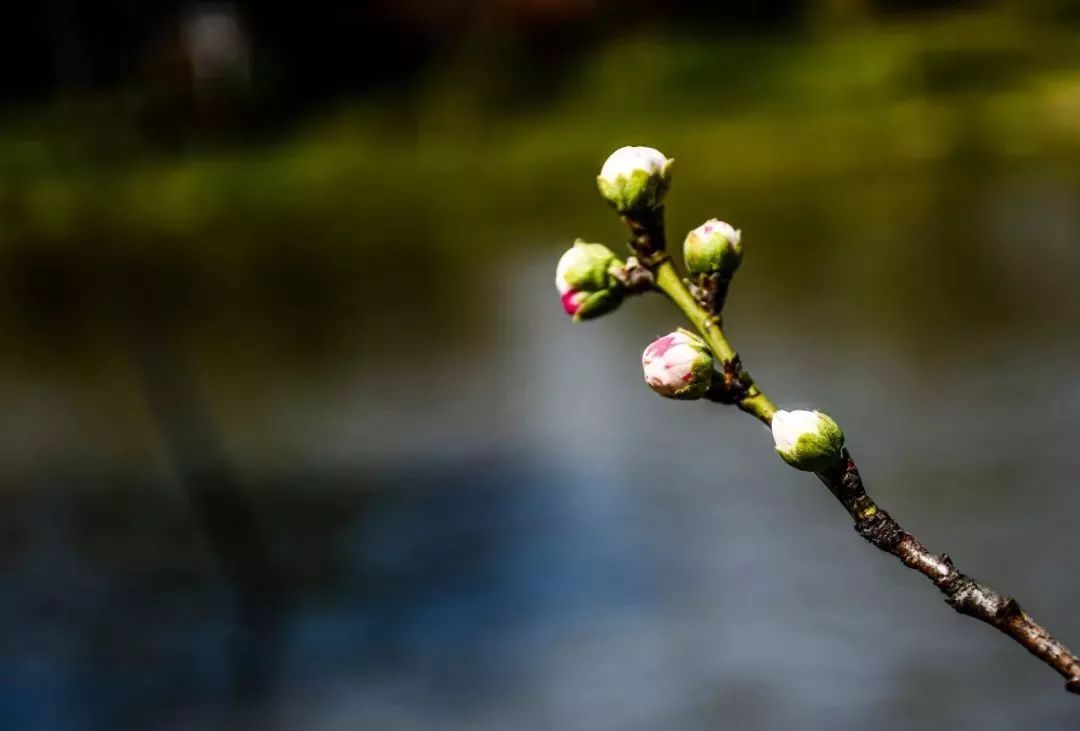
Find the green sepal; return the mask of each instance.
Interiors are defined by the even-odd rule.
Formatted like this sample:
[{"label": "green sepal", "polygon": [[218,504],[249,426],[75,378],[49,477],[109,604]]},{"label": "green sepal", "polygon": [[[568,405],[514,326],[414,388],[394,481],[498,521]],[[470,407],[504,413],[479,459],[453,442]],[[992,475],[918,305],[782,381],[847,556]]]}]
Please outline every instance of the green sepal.
[{"label": "green sepal", "polygon": [[592,292],[581,304],[573,317],[573,321],[581,321],[593,319],[609,313],[617,309],[624,299],[624,292],[618,285]]},{"label": "green sepal", "polygon": [[564,277],[568,285],[573,289],[589,291],[596,291],[613,287],[619,285],[612,272],[613,268],[621,263],[612,251],[602,244],[585,242],[581,239],[577,239],[574,244],[574,248],[580,252],[580,260],[576,265],[569,268],[564,272]]},{"label": "green sepal", "polygon": [[841,459],[845,442],[843,433],[838,424],[825,414],[819,413],[820,421],[820,433],[805,433],[800,436],[790,451],[776,450],[780,457],[791,466],[804,471],[821,472],[833,466]]},{"label": "green sepal", "polygon": [[668,159],[662,171],[654,174],[640,168],[627,175],[620,175],[612,182],[598,175],[597,183],[602,196],[622,215],[653,209],[660,205],[670,186],[670,170],[673,160]]}]

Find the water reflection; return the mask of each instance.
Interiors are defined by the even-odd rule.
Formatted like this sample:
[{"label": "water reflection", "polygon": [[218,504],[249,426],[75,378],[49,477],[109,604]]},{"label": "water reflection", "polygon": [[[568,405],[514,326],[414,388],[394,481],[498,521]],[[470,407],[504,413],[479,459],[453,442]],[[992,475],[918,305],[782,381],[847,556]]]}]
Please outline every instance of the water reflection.
[{"label": "water reflection", "polygon": [[150,411],[156,422],[179,484],[186,497],[196,523],[212,553],[218,571],[233,589],[234,617],[229,644],[229,712],[231,717],[259,704],[272,707],[287,621],[290,599],[255,502],[247,493],[222,446],[201,394],[186,363],[187,358],[167,326],[174,318],[160,312],[141,313],[150,317],[132,325],[131,350]]},{"label": "water reflection", "polygon": [[[0,594],[4,656],[0,724],[14,728],[270,728],[533,729],[778,728],[1067,727],[1077,708],[1053,674],[980,625],[954,615],[925,582],[861,542],[819,486],[775,460],[760,426],[731,412],[658,400],[640,384],[639,350],[676,320],[661,302],[641,299],[600,325],[573,326],[560,314],[550,281],[555,248],[524,241],[481,265],[497,284],[480,293],[443,258],[416,255],[408,269],[381,268],[369,289],[371,259],[295,246],[288,250],[301,284],[266,295],[276,263],[232,270],[105,249],[76,260],[15,251],[3,261],[13,284],[4,388],[21,394],[4,413],[2,554],[9,578]],[[949,552],[963,569],[1019,596],[1029,610],[1074,645],[1080,643],[1075,607],[1080,595],[1068,561],[1080,548],[1070,517],[1080,506],[1074,484],[1080,458],[1071,447],[1080,411],[1080,356],[1072,337],[1080,310],[1068,287],[1074,274],[1075,184],[1047,171],[994,175],[976,184],[960,170],[844,191],[843,205],[830,204],[835,187],[789,202],[728,198],[746,233],[747,263],[731,296],[730,328],[754,374],[787,406],[823,404],[845,425],[874,495],[935,549]],[[674,230],[699,215],[719,185],[672,208]],[[596,237],[620,235],[613,221],[596,216]],[[131,333],[132,312],[154,327]],[[408,290],[390,309],[380,298]]]}]

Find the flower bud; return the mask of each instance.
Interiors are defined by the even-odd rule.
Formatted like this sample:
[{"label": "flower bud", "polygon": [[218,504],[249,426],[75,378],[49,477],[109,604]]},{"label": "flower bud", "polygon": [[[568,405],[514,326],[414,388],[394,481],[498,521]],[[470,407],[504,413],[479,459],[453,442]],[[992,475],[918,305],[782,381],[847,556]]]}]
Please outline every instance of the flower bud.
[{"label": "flower bud", "polygon": [[564,310],[576,320],[590,319],[607,313],[618,307],[622,300],[624,292],[621,284],[611,271],[622,264],[610,250],[601,244],[588,243],[578,240],[559,260],[556,272],[555,283],[561,297]]},{"label": "flower bud", "polygon": [[773,415],[771,427],[777,453],[790,465],[804,471],[820,472],[829,468],[840,460],[844,444],[843,432],[834,420],[824,413],[804,410],[790,411],[779,410]]},{"label": "flower bud", "polygon": [[684,258],[688,271],[691,275],[716,274],[729,278],[739,266],[742,256],[741,233],[729,224],[715,219],[710,219],[689,233],[684,242]]},{"label": "flower bud", "polygon": [[710,385],[713,375],[713,356],[703,339],[688,331],[682,328],[653,342],[644,350],[642,362],[646,383],[657,393],[665,397],[685,400],[702,399]]},{"label": "flower bud", "polygon": [[620,214],[653,209],[659,206],[670,185],[670,166],[673,161],[654,148],[629,146],[618,149],[607,158],[597,179],[601,194]]}]

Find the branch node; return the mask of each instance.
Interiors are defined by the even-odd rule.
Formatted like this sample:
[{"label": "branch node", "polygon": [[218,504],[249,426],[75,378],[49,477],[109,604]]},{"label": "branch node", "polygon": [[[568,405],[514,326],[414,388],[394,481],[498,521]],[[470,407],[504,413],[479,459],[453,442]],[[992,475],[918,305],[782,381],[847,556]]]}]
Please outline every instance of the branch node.
[{"label": "branch node", "polygon": [[1001,597],[1002,600],[996,615],[997,619],[1003,621],[1023,616],[1023,611],[1019,603],[1013,597]]},{"label": "branch node", "polygon": [[646,209],[628,212],[622,216],[631,233],[630,247],[643,265],[653,269],[667,259],[664,226],[664,209],[662,205],[652,209]]},{"label": "branch node", "polygon": [[655,276],[651,268],[640,263],[636,257],[630,257],[625,264],[614,268],[611,272],[627,292],[638,294],[653,289],[655,285]]},{"label": "branch node", "polygon": [[684,282],[693,297],[704,310],[716,317],[722,312],[731,281],[731,275],[715,272],[708,274],[704,273],[697,275],[696,279],[690,278],[685,279]]},{"label": "branch node", "polygon": [[882,550],[890,553],[894,552],[904,538],[906,534],[896,521],[885,510],[878,510],[877,512],[857,522],[854,526],[859,535],[872,544]]},{"label": "branch node", "polygon": [[753,385],[753,381],[742,365],[740,357],[736,354],[730,359],[720,362],[720,371],[714,375],[707,396],[711,401],[729,405],[737,404],[749,396]]}]

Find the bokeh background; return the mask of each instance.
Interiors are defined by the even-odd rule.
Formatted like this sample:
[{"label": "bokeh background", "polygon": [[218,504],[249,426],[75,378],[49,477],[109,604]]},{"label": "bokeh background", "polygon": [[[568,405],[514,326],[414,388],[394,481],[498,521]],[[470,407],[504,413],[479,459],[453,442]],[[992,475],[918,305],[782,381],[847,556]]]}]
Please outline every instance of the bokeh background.
[{"label": "bokeh background", "polygon": [[932,548],[950,553],[962,569],[1016,596],[1067,643],[1079,645],[1080,466],[1080,2],[1041,0],[993,4],[847,0],[717,3],[604,0],[375,0],[363,3],[41,1],[3,3],[0,30],[0,727],[15,729],[740,729],[1063,729],[1080,727],[1080,705],[1054,673],[984,626],[954,614],[926,581],[858,539],[843,512],[814,480],[781,464],[762,426],[729,409],[659,400],[641,383],[640,350],[680,321],[660,298],[637,298],[603,321],[575,326],[563,315],[552,283],[555,259],[576,235],[620,248],[626,233],[595,192],[594,177],[607,153],[624,144],[653,144],[677,160],[668,209],[671,238],[716,215],[743,229],[746,256],[726,308],[729,331],[755,376],[783,407],[824,407],[843,424],[874,496]]}]

